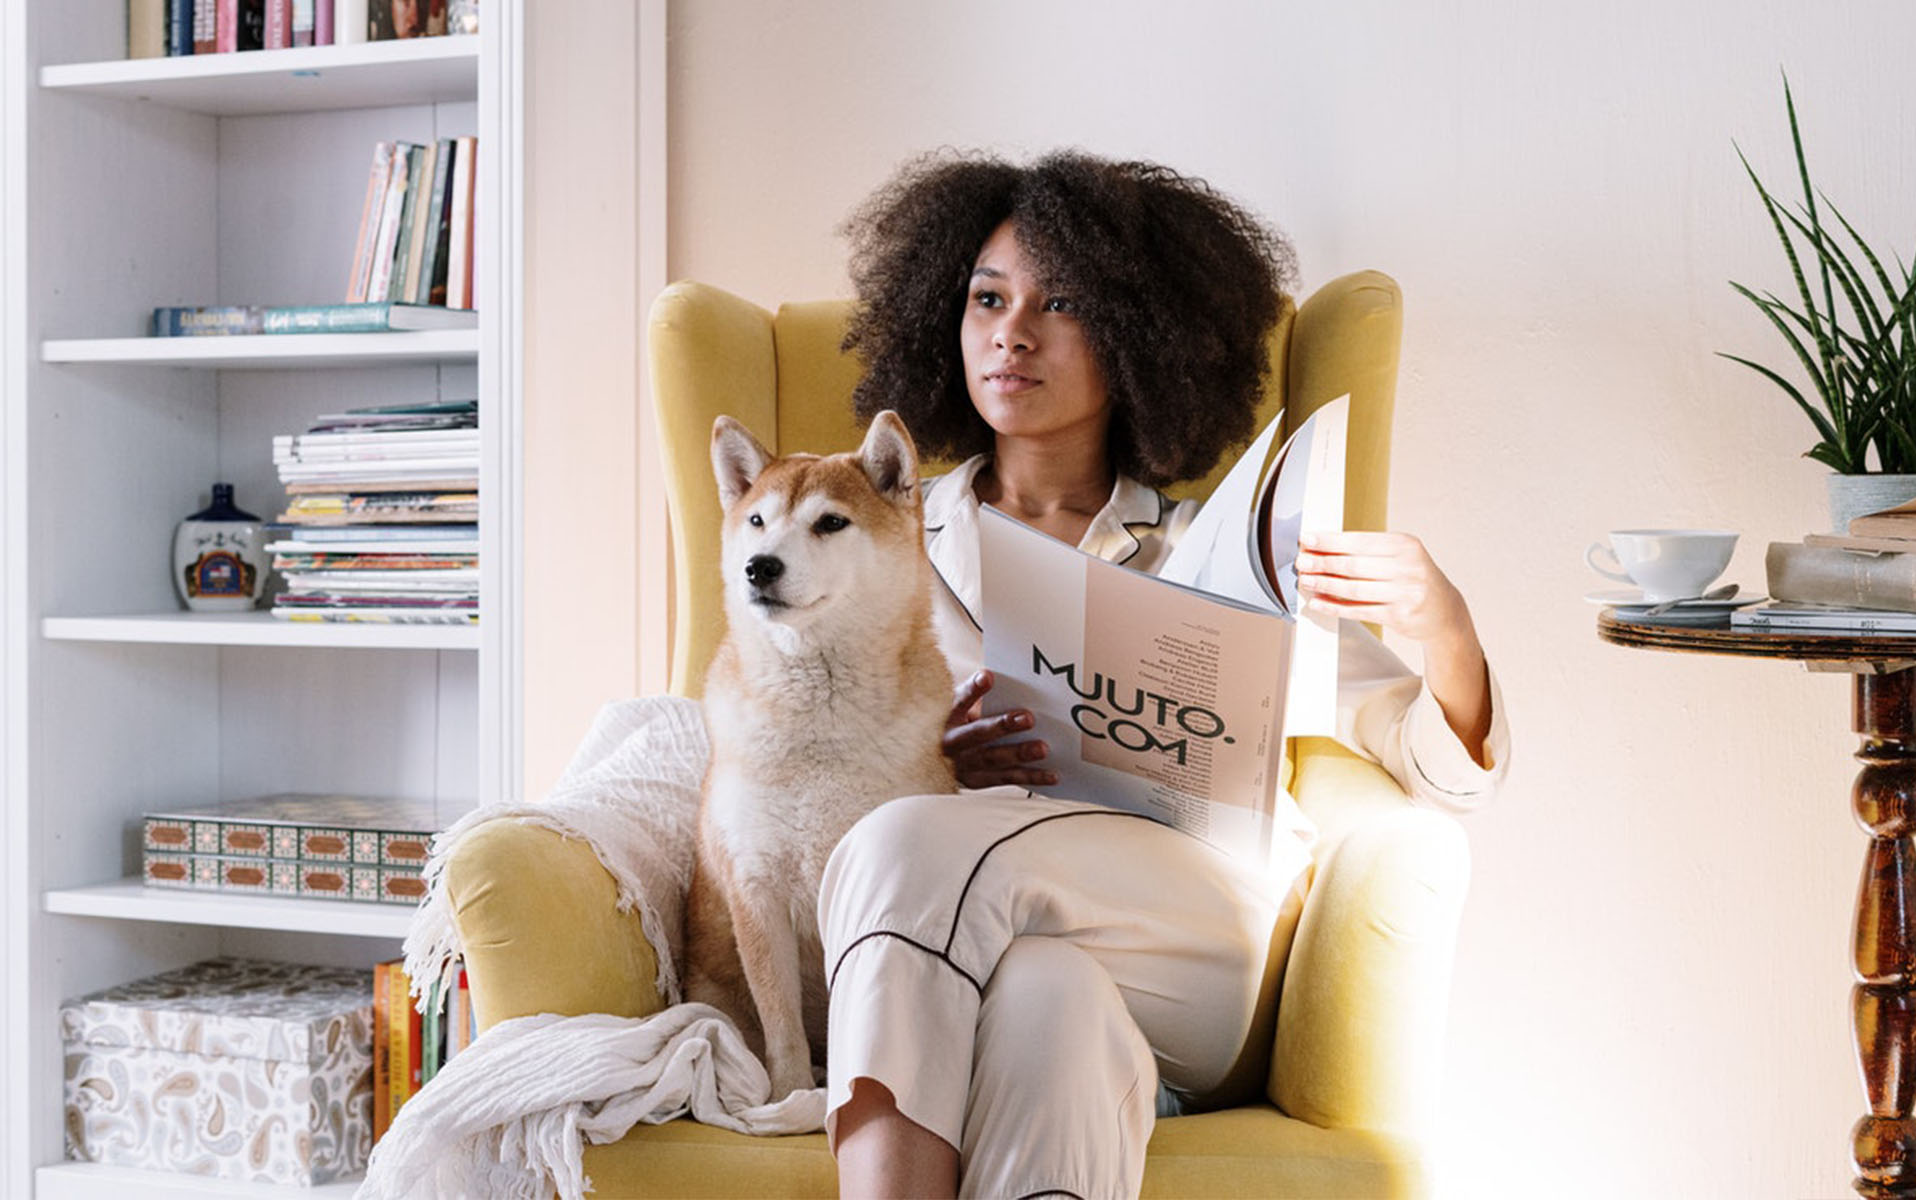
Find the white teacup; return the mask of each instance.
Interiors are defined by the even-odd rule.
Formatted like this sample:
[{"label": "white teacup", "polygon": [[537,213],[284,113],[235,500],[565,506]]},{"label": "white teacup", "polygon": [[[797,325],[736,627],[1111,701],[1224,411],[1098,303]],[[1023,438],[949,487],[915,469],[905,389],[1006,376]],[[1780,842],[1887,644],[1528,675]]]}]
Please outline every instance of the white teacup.
[{"label": "white teacup", "polygon": [[[1586,552],[1586,562],[1601,575],[1640,587],[1647,604],[1699,597],[1727,567],[1739,536],[1736,532],[1687,529],[1638,529],[1610,531],[1609,546],[1594,542]],[[1605,554],[1619,570],[1609,569],[1597,560]]]}]

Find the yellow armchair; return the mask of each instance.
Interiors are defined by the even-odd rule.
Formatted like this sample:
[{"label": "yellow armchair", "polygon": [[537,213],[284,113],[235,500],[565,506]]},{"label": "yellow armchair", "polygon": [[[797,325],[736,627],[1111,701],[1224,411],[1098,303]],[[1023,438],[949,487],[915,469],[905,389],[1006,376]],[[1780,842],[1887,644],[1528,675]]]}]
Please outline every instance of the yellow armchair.
[{"label": "yellow armchair", "polygon": [[[1468,877],[1468,852],[1460,827],[1448,817],[1411,807],[1387,773],[1326,739],[1307,739],[1293,746],[1293,792],[1320,827],[1314,882],[1296,933],[1280,1000],[1266,1098],[1245,1107],[1160,1121],[1150,1144],[1143,1189],[1146,1196],[1392,1197],[1430,1194],[1429,1150],[1456,928]],[[729,412],[778,452],[847,450],[860,440],[848,401],[858,368],[839,349],[848,309],[844,301],[785,305],[776,315],[712,287],[683,282],[660,295],[649,322],[653,379],[669,494],[676,573],[672,690],[696,696],[703,669],[722,632],[718,562],[719,511],[707,448],[713,416]],[[634,914],[617,912],[612,881],[585,845],[534,826],[498,821],[464,838],[445,875],[481,1025],[539,1012],[646,1015],[664,1004],[652,987],[656,961]],[[1273,382],[1265,413],[1288,403],[1291,422],[1346,391],[1353,397],[1346,519],[1351,528],[1383,528],[1401,313],[1400,293],[1391,278],[1368,271],[1334,280],[1282,318],[1272,338]],[[836,1175],[822,1135],[760,1140],[679,1120],[635,1129],[617,1144],[587,1148],[585,1168],[601,1197],[834,1196]],[[1182,491],[1206,494],[1223,471]]]}]

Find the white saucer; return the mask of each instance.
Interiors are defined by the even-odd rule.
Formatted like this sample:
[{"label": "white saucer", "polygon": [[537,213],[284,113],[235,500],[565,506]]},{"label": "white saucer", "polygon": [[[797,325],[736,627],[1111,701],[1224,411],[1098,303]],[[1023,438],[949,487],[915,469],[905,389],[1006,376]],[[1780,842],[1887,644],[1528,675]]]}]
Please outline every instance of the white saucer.
[{"label": "white saucer", "polygon": [[[1720,599],[1691,598],[1677,601],[1665,614],[1680,613],[1697,616],[1726,614],[1736,609],[1767,600],[1767,595],[1740,593],[1731,597]],[[1637,615],[1658,603],[1645,599],[1640,588],[1617,588],[1596,591],[1585,595],[1583,599],[1588,603],[1613,608],[1621,615]]]}]

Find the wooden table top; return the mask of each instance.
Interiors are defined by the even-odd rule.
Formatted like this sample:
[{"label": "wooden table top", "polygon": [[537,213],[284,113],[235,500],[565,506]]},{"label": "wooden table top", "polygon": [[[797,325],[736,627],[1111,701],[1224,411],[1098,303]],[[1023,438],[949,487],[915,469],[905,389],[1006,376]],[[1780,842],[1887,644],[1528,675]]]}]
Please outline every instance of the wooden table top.
[{"label": "wooden table top", "polygon": [[1853,664],[1852,669],[1895,670],[1916,661],[1916,634],[1813,633],[1732,628],[1726,618],[1715,624],[1668,624],[1619,618],[1613,609],[1603,609],[1598,616],[1597,631],[1601,640],[1624,646],[1656,650]]}]

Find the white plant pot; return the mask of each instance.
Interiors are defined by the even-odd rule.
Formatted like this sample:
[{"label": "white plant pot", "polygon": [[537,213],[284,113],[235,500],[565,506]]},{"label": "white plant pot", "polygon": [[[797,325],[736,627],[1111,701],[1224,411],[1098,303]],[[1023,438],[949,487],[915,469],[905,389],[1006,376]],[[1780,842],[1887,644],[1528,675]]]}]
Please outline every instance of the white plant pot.
[{"label": "white plant pot", "polygon": [[1847,533],[1850,519],[1894,507],[1916,498],[1916,474],[1867,474],[1832,474],[1827,477],[1831,527],[1832,533]]}]

